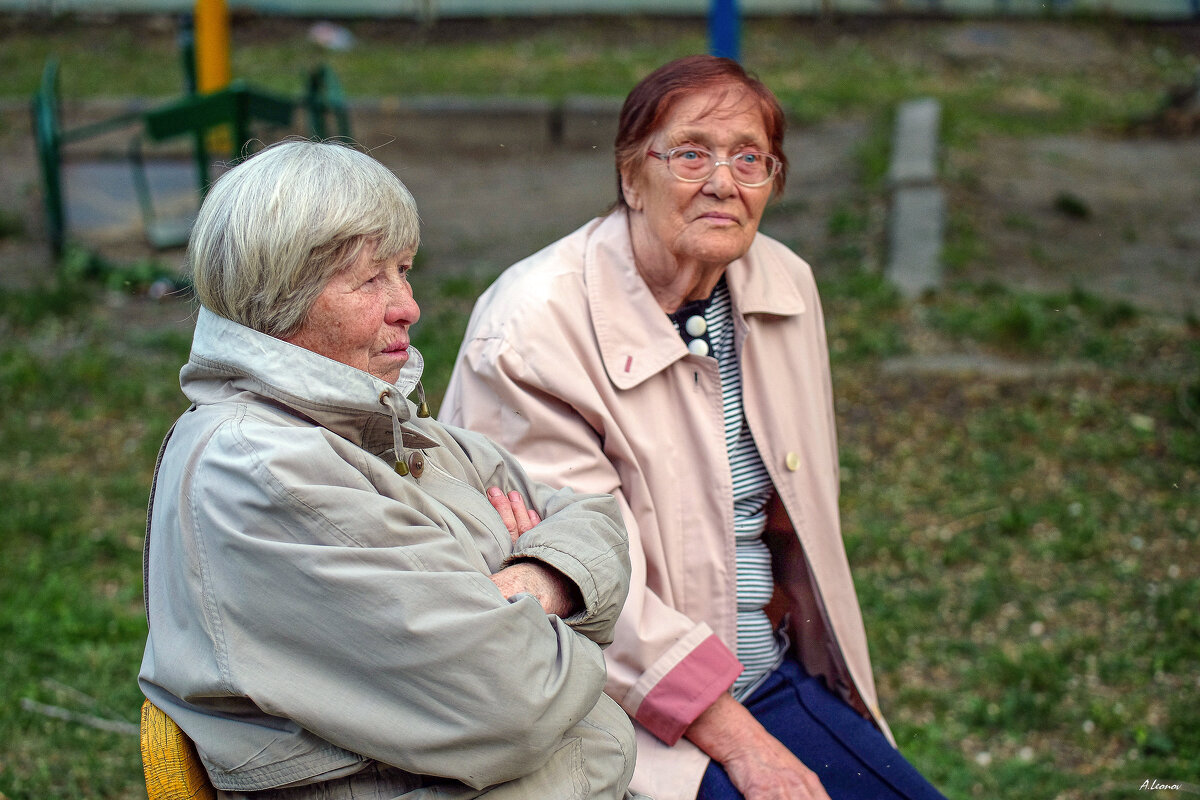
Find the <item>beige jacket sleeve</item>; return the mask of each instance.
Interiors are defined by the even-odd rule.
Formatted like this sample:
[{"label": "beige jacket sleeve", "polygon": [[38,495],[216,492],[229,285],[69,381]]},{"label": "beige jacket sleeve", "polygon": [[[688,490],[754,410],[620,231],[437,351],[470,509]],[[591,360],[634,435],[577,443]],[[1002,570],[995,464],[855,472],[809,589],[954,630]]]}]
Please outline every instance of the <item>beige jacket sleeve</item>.
[{"label": "beige jacket sleeve", "polygon": [[579,363],[564,363],[554,376],[535,373],[513,344],[502,337],[467,338],[441,410],[444,421],[483,432],[520,456],[522,465],[537,480],[583,492],[611,494],[617,500],[629,534],[630,588],[613,643],[606,653],[608,676],[606,691],[658,738],[673,745],[692,721],[733,683],[743,666],[706,623],[696,621],[673,607],[648,586],[647,561],[646,548],[659,547],[656,536],[645,536],[638,519],[654,519],[654,498],[634,465],[628,465],[624,479],[611,453],[628,452],[624,431],[611,426],[594,381],[586,375],[576,375]]}]

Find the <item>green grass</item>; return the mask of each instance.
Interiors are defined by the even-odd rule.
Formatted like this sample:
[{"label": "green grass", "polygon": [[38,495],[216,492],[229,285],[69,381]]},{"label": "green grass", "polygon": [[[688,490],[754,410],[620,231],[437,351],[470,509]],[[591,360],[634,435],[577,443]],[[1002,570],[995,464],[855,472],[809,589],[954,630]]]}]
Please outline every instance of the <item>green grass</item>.
[{"label": "green grass", "polygon": [[137,738],[57,720],[22,709],[25,699],[98,717],[135,722],[141,696],[135,680],[145,628],[141,613],[140,564],[147,492],[158,440],[183,405],[175,377],[188,343],[96,325],[88,314],[79,314],[98,299],[95,287],[77,285],[27,292],[0,291],[0,401],[5,409],[0,426],[0,599],[0,636],[5,654],[0,674],[6,697],[0,715],[0,792],[11,798],[138,797],[140,778]]},{"label": "green grass", "polygon": [[[1067,294],[1033,294],[1011,291],[995,284],[979,286],[964,286],[952,299],[929,309],[927,320],[932,327],[953,338],[978,340],[1003,351],[1048,356],[1085,358],[1102,363],[1121,363],[1140,350],[1153,348],[1153,343],[1120,335],[1125,331],[1135,331],[1139,312],[1128,301],[1107,301],[1077,289]],[[1138,337],[1155,335],[1142,331]]]},{"label": "green grass", "polygon": [[[1193,326],[1114,306],[1078,292],[1064,298],[961,285],[911,309],[872,274],[847,272],[822,284],[834,359],[842,454],[842,504],[847,544],[865,614],[883,704],[905,753],[953,798],[1130,797],[1146,777],[1185,779],[1200,773],[1195,665],[1200,659],[1200,519],[1195,512],[1200,483],[1200,334]],[[6,654],[0,674],[9,702],[0,707],[0,790],[11,800],[57,797],[134,798],[142,793],[136,738],[46,716],[21,707],[22,698],[98,717],[135,722],[140,698],[135,680],[144,636],[140,591],[140,559],[146,497],[159,438],[185,405],[176,381],[188,344],[184,335],[127,328],[81,313],[106,290],[95,280],[0,296],[0,400],[5,408],[0,435],[0,635]],[[1025,381],[881,373],[882,358],[905,351],[914,337],[931,335],[1002,356],[1087,367]],[[436,409],[471,304],[485,281],[427,275],[416,284],[424,312],[415,339],[428,358],[427,384]],[[995,323],[1016,307],[1055,317],[1035,339],[994,337]],[[860,228],[839,215],[847,236]]]},{"label": "green grass", "polygon": [[[1089,316],[1047,333],[1038,347],[1027,349],[1006,339],[1002,350],[988,346],[990,318],[1014,297],[977,303],[975,294],[951,292],[935,305],[972,307],[966,342],[999,354],[1054,362],[1075,354],[1078,339],[1107,338],[1103,357],[1088,362],[1096,370],[1023,381],[896,375],[884,377],[864,364],[842,367],[835,376],[842,435],[844,527],[869,631],[881,694],[903,748],[953,797],[1131,797],[1144,779],[1161,774],[1185,780],[1200,773],[1194,666],[1200,656],[1200,571],[1196,566],[1200,487],[1200,380],[1200,337],[1197,330],[1136,317],[1096,331]],[[1060,300],[1024,296],[1024,304],[1052,306]]]},{"label": "green grass", "polygon": [[[1044,63],[998,67],[985,58],[966,61],[949,56],[942,41],[952,26],[931,22],[915,26],[883,20],[820,22],[799,18],[747,19],[743,25],[742,61],[764,79],[794,116],[807,122],[847,112],[871,115],[905,97],[930,95],[942,101],[948,142],[969,143],[983,131],[1022,134],[1073,131],[1098,125],[1117,127],[1158,107],[1166,85],[1189,81],[1198,63],[1161,28],[1096,21],[1076,23],[1122,54],[1119,65],[1048,68]],[[407,22],[347,22],[356,35],[356,47],[342,53],[323,50],[306,39],[307,23],[242,17],[233,22],[232,73],[258,86],[295,95],[308,71],[323,62],[333,67],[351,98],[444,94],[561,97],[576,94],[623,96],[635,81],[669,58],[706,50],[707,42],[703,19],[629,19],[478,22],[468,25],[441,24],[426,32]],[[63,17],[30,25],[11,21],[0,29],[0,96],[24,100],[35,92],[47,57],[59,58],[63,97],[123,96],[168,97],[182,92],[183,70],[172,22],[164,19],[153,25],[135,17],[107,23]]]},{"label": "green grass", "polygon": [[[884,111],[902,98],[925,93],[943,100],[947,147],[970,147],[982,130],[1020,135],[1111,128],[1154,106],[1160,86],[1190,75],[1197,62],[1153,27],[1126,33],[1104,23],[1085,23],[1096,37],[1122,48],[1122,68],[1099,76],[1048,68],[1000,71],[939,56],[941,26],[747,21],[745,58],[801,120],[860,113],[873,123],[859,156],[862,190],[826,211],[827,251],[817,254],[835,382],[841,450],[843,524],[868,630],[883,705],[903,750],[951,798],[1101,800],[1139,796],[1143,780],[1196,782],[1200,772],[1200,556],[1200,325],[1195,318],[1169,319],[1079,290],[1055,294],[1019,292],[994,285],[957,284],[913,307],[878,276],[878,221],[891,131]],[[154,263],[114,264],[72,250],[54,282],[36,290],[0,290],[0,639],[6,657],[0,665],[0,795],[11,800],[144,797],[136,737],[46,716],[22,706],[22,700],[133,724],[141,698],[135,681],[143,640],[140,565],[145,505],[157,444],[184,404],[177,378],[189,344],[180,333],[145,330],[106,311],[105,292],[141,290],[164,274]],[[464,33],[354,25],[359,45],[347,54],[325,54],[303,40],[304,27],[238,22],[234,72],[256,83],[296,92],[301,74],[321,60],[332,63],[352,97],[445,93],[562,96],[569,93],[622,95],[636,78],[672,55],[704,49],[702,24],[631,19],[609,26],[482,23]],[[0,96],[24,101],[35,88],[46,56],[60,56],[64,97],[176,94],[181,78],[170,28],[64,22],[0,28]],[[422,263],[412,278],[423,312],[414,340],[427,357],[427,389],[436,410],[473,300],[487,280],[442,277]],[[930,346],[973,352],[1043,367],[1030,379],[897,373],[882,369],[886,359]],[[948,270],[988,257],[988,241],[970,218],[952,215],[946,253]],[[0,240],[25,237],[20,219],[0,212]]]}]

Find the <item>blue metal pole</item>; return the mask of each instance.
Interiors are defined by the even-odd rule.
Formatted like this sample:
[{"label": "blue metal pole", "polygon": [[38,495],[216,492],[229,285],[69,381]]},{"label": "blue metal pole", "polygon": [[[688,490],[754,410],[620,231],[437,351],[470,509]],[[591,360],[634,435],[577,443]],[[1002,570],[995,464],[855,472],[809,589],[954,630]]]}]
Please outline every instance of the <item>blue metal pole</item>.
[{"label": "blue metal pole", "polygon": [[740,20],[737,0],[711,0],[708,22],[709,50],[711,55],[740,60]]}]

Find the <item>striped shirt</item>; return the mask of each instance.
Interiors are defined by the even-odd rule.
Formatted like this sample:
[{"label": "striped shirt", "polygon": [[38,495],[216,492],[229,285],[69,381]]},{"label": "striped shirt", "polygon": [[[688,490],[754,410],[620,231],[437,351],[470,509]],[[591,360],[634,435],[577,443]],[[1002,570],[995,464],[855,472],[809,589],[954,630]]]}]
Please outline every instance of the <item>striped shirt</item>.
[{"label": "striped shirt", "polygon": [[[771,481],[751,434],[743,410],[740,361],[735,350],[731,298],[723,277],[708,301],[685,305],[671,317],[690,351],[699,355],[709,355],[717,359],[722,389],[725,438],[732,476],[734,507],[734,529],[737,576],[737,640],[736,655],[745,668],[730,690],[736,699],[744,699],[782,662],[784,647],[764,610],[772,596],[774,585],[770,553],[762,537],[766,524],[766,507],[772,492]],[[696,320],[696,316],[703,316],[703,324]]]}]

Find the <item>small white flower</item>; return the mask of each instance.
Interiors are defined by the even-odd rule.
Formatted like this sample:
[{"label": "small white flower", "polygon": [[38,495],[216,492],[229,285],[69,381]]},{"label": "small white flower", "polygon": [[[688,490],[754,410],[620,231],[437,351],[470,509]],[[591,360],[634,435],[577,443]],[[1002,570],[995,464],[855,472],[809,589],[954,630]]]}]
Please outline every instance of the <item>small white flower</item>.
[{"label": "small white flower", "polygon": [[975,755],[975,761],[979,766],[984,767],[989,766],[992,760],[992,757],[990,753],[986,751],[981,751]]},{"label": "small white flower", "polygon": [[1134,413],[1129,416],[1129,421],[1132,427],[1136,430],[1147,433],[1153,432],[1156,424],[1154,418],[1140,413]]}]

